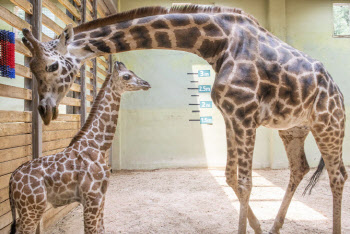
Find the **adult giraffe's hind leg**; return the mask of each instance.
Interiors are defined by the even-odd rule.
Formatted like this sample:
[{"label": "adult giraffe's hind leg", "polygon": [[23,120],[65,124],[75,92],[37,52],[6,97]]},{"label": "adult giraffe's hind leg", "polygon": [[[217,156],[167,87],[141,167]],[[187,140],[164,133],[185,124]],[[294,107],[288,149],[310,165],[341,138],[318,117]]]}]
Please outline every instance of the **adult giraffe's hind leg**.
[{"label": "adult giraffe's hind leg", "polygon": [[328,125],[324,124],[319,121],[319,115],[316,119],[316,123],[312,126],[311,131],[314,136],[319,149],[322,155],[328,174],[333,197],[333,233],[337,234],[341,233],[341,213],[342,195],[345,181],[348,176],[342,161],[342,145],[344,136],[345,114],[335,111],[333,113],[338,113],[332,115],[329,118],[331,119]]},{"label": "adult giraffe's hind leg", "polygon": [[286,214],[292,198],[299,184],[303,178],[309,171],[309,165],[308,165],[304,150],[304,143],[307,136],[310,130],[308,127],[296,127],[286,130],[280,130],[279,134],[284,144],[287,155],[289,161],[290,173],[290,178],[288,186],[286,192],[279,210],[270,233],[279,233],[280,228],[282,228]]}]

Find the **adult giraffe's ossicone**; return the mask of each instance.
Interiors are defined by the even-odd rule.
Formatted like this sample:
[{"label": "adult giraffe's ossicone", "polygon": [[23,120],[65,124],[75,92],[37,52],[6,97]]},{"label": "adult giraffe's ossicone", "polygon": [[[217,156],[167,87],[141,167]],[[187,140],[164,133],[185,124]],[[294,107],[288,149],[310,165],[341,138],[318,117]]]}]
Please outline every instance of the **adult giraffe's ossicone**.
[{"label": "adult giraffe's ossicone", "polygon": [[341,204],[343,187],[347,176],[342,159],[342,144],[344,136],[345,114],[343,96],[335,83],[322,64],[283,42],[266,30],[251,16],[238,9],[190,5],[168,9],[160,7],[146,7],[100,19],[73,28],[69,25],[58,39],[45,43],[38,43],[27,30],[23,32],[29,42],[25,43],[34,53],[30,68],[39,82],[40,105],[39,110],[46,125],[57,115],[57,106],[70,87],[81,64],[87,59],[105,54],[144,49],[166,49],[186,51],[200,56],[212,65],[217,74],[212,90],[212,99],[223,115],[226,125],[228,155],[226,171],[227,182],[234,190],[240,201],[239,233],[246,233],[247,217],[250,225],[257,233],[261,233],[260,224],[249,207],[248,203],[252,186],[252,160],[256,130],[260,126],[278,129],[286,149],[291,171],[289,185],[271,232],[278,233],[283,223],[289,204],[296,189],[302,178],[309,170],[304,151],[304,141],[310,130],[314,136],[322,155],[320,170],[325,165],[329,175],[333,198],[333,233],[341,233]]}]

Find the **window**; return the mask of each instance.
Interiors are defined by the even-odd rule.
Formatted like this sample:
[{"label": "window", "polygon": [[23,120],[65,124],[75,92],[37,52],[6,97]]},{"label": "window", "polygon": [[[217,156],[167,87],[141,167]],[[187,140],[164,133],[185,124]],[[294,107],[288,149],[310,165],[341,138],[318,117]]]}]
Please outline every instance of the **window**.
[{"label": "window", "polygon": [[350,37],[350,3],[333,3],[333,15],[334,31],[333,35],[336,37]]}]

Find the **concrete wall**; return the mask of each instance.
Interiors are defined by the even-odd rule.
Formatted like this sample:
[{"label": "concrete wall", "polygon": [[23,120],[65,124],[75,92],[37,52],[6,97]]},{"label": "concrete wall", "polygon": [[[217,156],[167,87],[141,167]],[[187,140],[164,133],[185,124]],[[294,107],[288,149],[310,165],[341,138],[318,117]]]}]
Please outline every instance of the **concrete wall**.
[{"label": "concrete wall", "polygon": [[[121,113],[116,138],[113,145],[113,169],[146,169],[176,167],[226,166],[226,146],[224,122],[218,110],[214,107],[210,110],[201,111],[201,116],[213,115],[213,125],[202,125],[197,122],[190,122],[189,119],[199,119],[199,113],[192,113],[193,108],[187,104],[204,100],[210,100],[210,96],[201,95],[197,100],[189,95],[193,94],[186,88],[195,86],[190,80],[198,80],[197,76],[189,76],[186,72],[196,72],[200,69],[211,69],[205,61],[195,55],[183,52],[160,50],[150,50],[146,51],[135,51],[118,54],[117,59],[122,61],[137,74],[151,83],[152,89],[146,92],[126,93],[122,99]],[[233,1],[216,1],[214,5],[222,5],[232,7],[240,7],[257,18],[262,25],[279,37],[298,49],[323,62],[343,92],[346,100],[346,106],[350,106],[350,96],[347,92],[350,88],[349,76],[350,78],[350,60],[346,58],[350,51],[349,38],[332,38],[332,3],[327,0],[251,0],[247,1],[235,0]],[[277,131],[262,127],[258,129],[253,166],[257,168],[269,167],[274,168],[281,168],[288,167],[288,162],[282,142],[279,137]],[[310,166],[316,166],[320,158],[320,154],[311,133],[306,140],[306,152]],[[158,5],[156,1],[148,0],[137,1],[119,0],[119,9],[123,11],[143,6]],[[350,138],[346,137],[344,145],[344,160],[346,164],[350,165]],[[206,79],[201,78],[199,84],[212,84],[215,73],[211,70],[211,77]],[[214,4],[210,1],[182,1],[203,4]],[[169,7],[173,1],[163,1],[162,5]],[[349,135],[350,126],[347,126],[346,135]]]}]

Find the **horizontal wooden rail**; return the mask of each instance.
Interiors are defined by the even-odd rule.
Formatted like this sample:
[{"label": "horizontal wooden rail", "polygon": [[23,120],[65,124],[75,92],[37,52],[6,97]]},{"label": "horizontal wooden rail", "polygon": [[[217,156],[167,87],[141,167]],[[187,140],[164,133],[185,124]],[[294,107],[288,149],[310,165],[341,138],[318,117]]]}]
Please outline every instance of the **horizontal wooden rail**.
[{"label": "horizontal wooden rail", "polygon": [[109,67],[108,63],[101,58],[102,57],[98,57],[96,58],[98,63],[102,65],[104,67],[106,68],[104,69],[108,69]]},{"label": "horizontal wooden rail", "polygon": [[74,130],[80,129],[80,121],[78,122],[72,122],[54,121],[56,122],[51,122],[50,125],[46,126],[48,125],[43,126],[43,131],[49,131],[66,130],[71,130],[76,129]]},{"label": "horizontal wooden rail", "polygon": [[4,149],[17,147],[21,146],[30,145],[32,144],[32,138],[31,134],[24,134],[24,135],[6,136],[0,137],[0,149]]},{"label": "horizontal wooden rail", "polygon": [[92,21],[93,19],[93,18],[90,12],[88,11],[87,10],[86,15],[87,21]]},{"label": "horizontal wooden rail", "polygon": [[88,83],[86,83],[86,88],[89,90],[93,90],[93,85]]},{"label": "horizontal wooden rail", "polygon": [[64,97],[62,101],[61,102],[62,105],[75,106],[81,106],[81,100],[79,99],[68,97]]},{"label": "horizontal wooden rail", "polygon": [[31,133],[32,131],[32,124],[30,123],[0,123],[0,136],[18,135],[21,134]]},{"label": "horizontal wooden rail", "polygon": [[26,78],[30,78],[30,79],[32,78],[32,74],[30,70],[31,69],[27,67],[20,64],[17,64],[16,62],[15,67],[15,71],[16,75],[18,75]]},{"label": "horizontal wooden rail", "polygon": [[74,137],[77,132],[77,130],[73,129],[75,130],[68,130],[50,131],[45,131],[43,134],[43,142],[52,141],[61,139],[70,138]]},{"label": "horizontal wooden rail", "polygon": [[90,102],[93,102],[93,96],[90,95],[86,95],[86,100]]},{"label": "horizontal wooden rail", "polygon": [[15,40],[15,51],[24,55],[28,57],[32,57],[32,55],[28,48],[24,46],[24,44],[20,41],[22,40],[16,39]]},{"label": "horizontal wooden rail", "polygon": [[67,0],[58,0],[71,14],[79,20],[81,20],[81,15],[79,11]]},{"label": "horizontal wooden rail", "polygon": [[24,157],[13,160],[0,163],[0,176],[3,175],[13,172],[16,169],[21,165],[26,162],[32,159],[31,156],[28,156]]},{"label": "horizontal wooden rail", "polygon": [[31,15],[33,14],[33,7],[31,3],[27,0],[10,0],[13,4],[19,7],[27,13]]},{"label": "horizontal wooden rail", "polygon": [[80,92],[81,90],[81,86],[79,84],[73,83],[73,84],[70,89],[72,91],[76,92]]},{"label": "horizontal wooden rail", "polygon": [[61,139],[53,141],[43,142],[43,147],[42,145],[43,152],[50,151],[55,149],[64,148],[62,147],[67,147],[71,141],[71,138],[67,138],[69,139]]},{"label": "horizontal wooden rail", "polygon": [[33,121],[31,119],[32,117],[31,112],[27,111],[14,111],[0,110],[0,123],[13,122],[29,122]]},{"label": "horizontal wooden rail", "polygon": [[48,28],[50,29],[58,35],[59,35],[63,32],[63,28],[44,14],[42,14],[42,21],[43,25],[44,25]]},{"label": "horizontal wooden rail", "polygon": [[8,187],[9,183],[9,181],[11,174],[5,174],[7,175],[0,176],[0,188]]},{"label": "horizontal wooden rail", "polygon": [[76,23],[68,16],[59,8],[52,2],[49,0],[42,0],[42,4],[47,8],[56,16],[60,19],[66,24],[73,24],[73,26],[77,26],[77,23]]},{"label": "horizontal wooden rail", "polygon": [[24,28],[26,28],[30,30],[32,29],[32,27],[29,23],[24,20],[23,20],[10,11],[6,8],[0,5],[0,19],[1,19],[10,25],[20,30],[21,30]]},{"label": "horizontal wooden rail", "polygon": [[105,83],[104,82],[104,80],[99,77],[97,77],[97,82],[101,84]]},{"label": "horizontal wooden rail", "polygon": [[104,70],[99,67],[97,67],[97,72],[98,72],[104,76],[106,77],[108,74],[108,72]]},{"label": "horizontal wooden rail", "polygon": [[53,123],[62,121],[69,122],[80,122],[80,115],[78,114],[60,114],[56,120],[51,123]]},{"label": "horizontal wooden rail", "polygon": [[19,158],[25,157],[26,156],[30,156],[32,153],[32,146],[30,145],[26,145],[24,146],[17,147],[6,149],[1,149],[0,152],[0,162],[3,162],[13,160]]},{"label": "horizontal wooden rail", "polygon": [[2,84],[0,84],[0,96],[5,97],[14,98],[18,99],[31,100],[32,98],[32,91],[29,89],[21,88],[13,86]]}]

